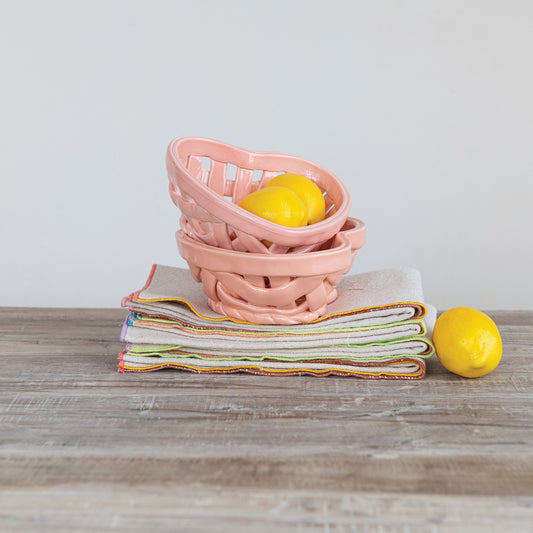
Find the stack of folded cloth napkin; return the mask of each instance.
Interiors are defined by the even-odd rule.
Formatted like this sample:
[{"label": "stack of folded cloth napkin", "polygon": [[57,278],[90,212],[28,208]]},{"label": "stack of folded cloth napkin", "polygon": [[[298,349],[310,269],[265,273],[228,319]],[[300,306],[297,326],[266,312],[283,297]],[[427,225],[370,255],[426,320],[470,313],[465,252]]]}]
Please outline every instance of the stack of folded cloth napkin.
[{"label": "stack of folded cloth napkin", "polygon": [[337,288],[339,297],[327,307],[327,314],[312,322],[288,326],[254,324],[219,315],[210,309],[200,284],[196,283],[187,269],[154,265],[144,287],[123,299],[122,305],[131,311],[124,324],[121,339],[127,344],[119,356],[119,372],[143,372],[172,368],[200,373],[224,373],[245,372],[261,375],[304,375],[323,376],[330,375],[393,379],[421,379],[426,373],[426,361],[435,351],[429,337],[437,314],[433,307],[425,305],[419,271],[411,268],[392,269],[344,276]]}]

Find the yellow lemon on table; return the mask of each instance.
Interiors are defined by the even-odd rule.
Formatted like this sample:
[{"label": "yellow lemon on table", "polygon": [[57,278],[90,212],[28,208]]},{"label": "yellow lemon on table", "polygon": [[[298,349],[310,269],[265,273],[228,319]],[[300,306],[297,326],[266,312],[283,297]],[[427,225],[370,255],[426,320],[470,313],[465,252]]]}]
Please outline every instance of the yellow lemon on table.
[{"label": "yellow lemon on table", "polygon": [[238,205],[242,208],[260,217],[284,226],[294,227],[298,227],[307,225],[307,210],[301,199],[291,190],[285,187],[267,187],[251,193],[244,198]]},{"label": "yellow lemon on table", "polygon": [[298,174],[289,173],[282,174],[270,180],[265,187],[278,186],[285,187],[296,193],[306,206],[307,212],[308,224],[312,224],[319,222],[325,218],[325,201],[322,192],[318,186],[310,179]]},{"label": "yellow lemon on table", "polygon": [[445,311],[436,321],[433,332],[433,340],[439,361],[449,371],[464,377],[473,378],[484,376],[496,368],[500,361],[502,354],[502,343],[499,331],[493,320],[483,312],[467,307],[457,307]]}]

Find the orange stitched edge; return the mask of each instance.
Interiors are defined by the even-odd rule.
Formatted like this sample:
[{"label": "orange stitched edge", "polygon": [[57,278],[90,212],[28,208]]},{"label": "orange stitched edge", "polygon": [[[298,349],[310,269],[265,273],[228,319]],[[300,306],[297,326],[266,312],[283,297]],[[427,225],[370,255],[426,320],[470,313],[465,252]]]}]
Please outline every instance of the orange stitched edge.
[{"label": "orange stitched edge", "polygon": [[[136,318],[132,318],[133,326],[139,322],[145,326],[154,326],[163,329],[176,329],[176,327],[181,330],[189,328],[194,329],[194,335],[201,336],[212,336],[213,330],[202,328],[201,329],[186,324],[162,323],[149,319],[145,319],[140,321]],[[268,332],[266,335],[254,330],[249,332],[245,330],[235,331],[227,329],[216,330],[216,335],[231,337],[239,336],[250,339],[257,338],[269,338],[286,337],[286,333]],[[333,330],[327,330],[323,331],[310,331],[305,333],[306,336],[320,337],[322,335],[328,335]],[[427,329],[424,322],[414,322],[420,326],[420,332],[416,335],[424,335]],[[360,331],[370,331],[374,329],[372,326],[360,327]],[[416,321],[421,320],[417,318]]]}]

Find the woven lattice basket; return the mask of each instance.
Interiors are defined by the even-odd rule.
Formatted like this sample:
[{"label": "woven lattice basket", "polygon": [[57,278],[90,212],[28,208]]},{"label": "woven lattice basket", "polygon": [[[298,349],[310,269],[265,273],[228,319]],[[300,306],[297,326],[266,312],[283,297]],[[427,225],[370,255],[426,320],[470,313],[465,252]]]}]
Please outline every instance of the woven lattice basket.
[{"label": "woven lattice basket", "polygon": [[342,230],[322,245],[322,250],[298,254],[286,254],[268,255],[234,251],[206,245],[190,238],[181,231],[175,233],[180,253],[187,262],[194,278],[201,283],[211,308],[220,314],[248,322],[268,324],[294,324],[315,320],[325,313],[327,304],[335,300],[337,296],[336,287],[343,275],[349,271],[358,249],[363,246],[366,236],[366,225],[357,219],[348,218]]},{"label": "woven lattice basket", "polygon": [[[167,166],[170,196],[181,211],[180,225],[185,234],[199,242],[225,249],[247,252],[269,254],[301,253],[315,250],[339,231],[347,219],[351,204],[350,195],[345,185],[329,171],[315,163],[291,155],[263,152],[253,152],[217,141],[198,137],[184,137],[171,141],[167,153]],[[241,208],[237,205],[245,196],[263,186],[273,177],[286,172],[304,175],[315,182],[323,192],[326,204],[326,217],[323,221],[304,227],[285,227],[259,217]],[[272,243],[268,247],[265,242]]]}]

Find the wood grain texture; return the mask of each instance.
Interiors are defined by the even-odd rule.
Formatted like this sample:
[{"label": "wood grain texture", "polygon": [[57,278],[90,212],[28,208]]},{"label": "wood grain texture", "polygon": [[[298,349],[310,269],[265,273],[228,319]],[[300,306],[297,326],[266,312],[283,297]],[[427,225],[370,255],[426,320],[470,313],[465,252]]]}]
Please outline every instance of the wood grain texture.
[{"label": "wood grain texture", "polygon": [[147,374],[120,374],[116,371],[120,329],[126,313],[122,310],[0,308],[0,531],[14,531],[316,531],[533,531],[533,311],[489,311],[500,328],[505,349],[501,364],[491,375],[473,381],[447,373],[435,357],[429,360],[427,377],[420,381],[367,381],[353,378],[271,377],[244,375],[200,375],[168,370]]}]

